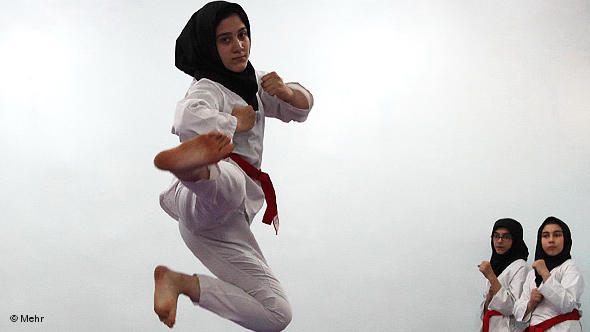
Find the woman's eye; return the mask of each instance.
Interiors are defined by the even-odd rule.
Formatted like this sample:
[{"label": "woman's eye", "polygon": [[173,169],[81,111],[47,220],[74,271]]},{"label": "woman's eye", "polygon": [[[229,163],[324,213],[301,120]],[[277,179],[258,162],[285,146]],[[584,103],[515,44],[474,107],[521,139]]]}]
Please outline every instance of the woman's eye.
[{"label": "woman's eye", "polygon": [[228,44],[230,43],[230,39],[231,38],[223,36],[225,37],[221,37],[217,39],[217,42],[221,44]]},{"label": "woman's eye", "polygon": [[247,32],[241,32],[238,36],[239,39],[242,40],[246,38],[247,36]]}]

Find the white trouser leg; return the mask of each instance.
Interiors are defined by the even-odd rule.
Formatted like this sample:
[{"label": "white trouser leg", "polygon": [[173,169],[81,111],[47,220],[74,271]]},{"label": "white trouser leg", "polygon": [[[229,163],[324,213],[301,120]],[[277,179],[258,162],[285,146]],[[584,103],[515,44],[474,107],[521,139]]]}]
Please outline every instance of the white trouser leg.
[{"label": "white trouser leg", "polygon": [[291,309],[280,283],[273,275],[250,229],[246,218],[244,205],[245,191],[244,175],[235,165],[225,162],[219,162],[217,166],[218,175],[213,170],[211,180],[188,183],[183,183],[185,187],[177,197],[182,199],[178,202],[181,213],[179,227],[182,238],[193,253],[217,278],[199,275],[201,291],[199,305],[246,328],[256,331],[282,331],[291,320]]}]

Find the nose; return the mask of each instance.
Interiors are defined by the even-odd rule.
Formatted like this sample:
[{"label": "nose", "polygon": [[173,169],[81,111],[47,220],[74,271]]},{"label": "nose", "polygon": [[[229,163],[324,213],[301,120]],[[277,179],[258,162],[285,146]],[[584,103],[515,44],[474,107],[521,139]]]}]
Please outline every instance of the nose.
[{"label": "nose", "polygon": [[235,51],[241,51],[243,48],[243,41],[235,37],[232,43],[232,49]]}]

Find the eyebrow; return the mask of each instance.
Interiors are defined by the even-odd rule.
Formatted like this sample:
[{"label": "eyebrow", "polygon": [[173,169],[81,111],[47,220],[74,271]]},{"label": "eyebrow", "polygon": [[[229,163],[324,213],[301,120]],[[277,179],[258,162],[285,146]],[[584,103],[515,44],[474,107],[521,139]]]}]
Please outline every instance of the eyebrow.
[{"label": "eyebrow", "polygon": [[224,32],[226,33],[222,33],[216,36],[216,38],[225,37],[227,36],[228,37],[232,35],[232,33],[230,32]]},{"label": "eyebrow", "polygon": [[[223,32],[216,36],[216,39],[222,37],[231,36],[232,34],[232,32]],[[239,33],[243,31],[247,31],[247,27],[244,26],[239,29],[238,30],[236,33]]]}]

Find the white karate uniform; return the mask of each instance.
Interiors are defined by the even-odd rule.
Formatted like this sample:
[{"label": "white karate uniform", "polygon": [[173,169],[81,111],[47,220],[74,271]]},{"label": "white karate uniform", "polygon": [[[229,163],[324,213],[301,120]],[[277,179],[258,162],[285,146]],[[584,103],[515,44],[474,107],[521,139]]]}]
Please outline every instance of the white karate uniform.
[{"label": "white karate uniform", "polygon": [[[530,325],[535,325],[554,317],[571,312],[573,309],[577,309],[582,317],[581,305],[580,301],[584,285],[582,276],[573,260],[569,259],[550,271],[550,276],[547,281],[543,283],[538,287],[538,291],[543,295],[543,299],[535,309],[525,317],[524,315],[530,298],[531,291],[537,287],[535,281],[535,272],[532,268],[527,276],[520,299],[515,304],[515,316],[517,320],[525,322],[530,322]],[[581,322],[576,320],[568,320],[560,323],[546,330],[548,332],[571,332],[582,331]]]},{"label": "white karate uniform", "polygon": [[[250,229],[250,223],[263,204],[264,194],[259,184],[251,179],[229,158],[209,166],[210,179],[193,182],[174,180],[169,188],[160,194],[160,205],[173,218],[179,221],[180,234],[188,247],[217,278],[199,274],[201,294],[198,305],[251,330],[260,331],[282,331],[291,320],[291,309],[280,283],[273,275]],[[237,120],[231,113],[234,107],[242,107],[248,105],[242,98],[222,85],[207,79],[193,81],[184,99],[178,102],[172,132],[185,141],[197,135],[217,131],[232,137],[235,146],[234,151],[255,167],[260,168],[262,153],[265,117],[275,117],[285,122],[294,121],[303,122],[307,117],[309,110],[298,109],[261,90],[260,78],[264,73],[256,72],[260,90],[257,95],[259,106],[255,125],[250,131],[235,133]],[[313,96],[299,84],[288,83],[289,87],[300,91],[306,96],[311,109]]]},{"label": "white karate uniform", "polygon": [[[502,313],[502,316],[494,316],[490,317],[489,326],[489,332],[497,332],[501,331],[511,332],[516,331],[521,332],[527,325],[516,321],[513,314],[514,304],[520,297],[525,279],[530,268],[526,265],[526,261],[522,259],[517,259],[507,266],[497,278],[501,285],[500,289],[493,297],[488,305],[488,310],[494,310]],[[481,318],[483,320],[485,303],[491,283],[486,279],[485,287],[483,293],[483,299],[480,306]]]}]

